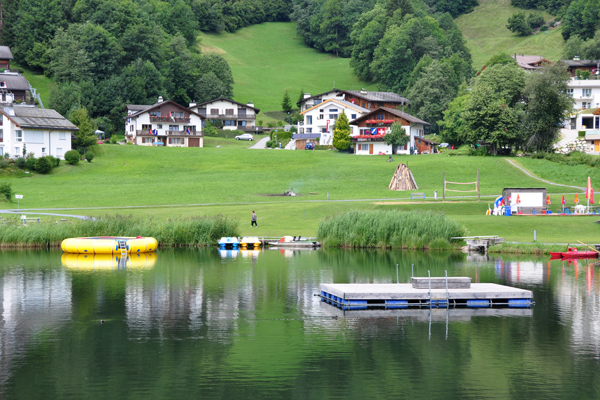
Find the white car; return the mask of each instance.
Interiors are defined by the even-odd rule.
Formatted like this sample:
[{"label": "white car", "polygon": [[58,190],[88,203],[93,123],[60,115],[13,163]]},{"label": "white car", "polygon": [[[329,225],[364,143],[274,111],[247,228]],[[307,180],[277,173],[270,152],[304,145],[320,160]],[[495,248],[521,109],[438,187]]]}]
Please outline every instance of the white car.
[{"label": "white car", "polygon": [[244,140],[253,141],[253,135],[246,133],[245,134],[239,135],[234,138],[237,140]]}]

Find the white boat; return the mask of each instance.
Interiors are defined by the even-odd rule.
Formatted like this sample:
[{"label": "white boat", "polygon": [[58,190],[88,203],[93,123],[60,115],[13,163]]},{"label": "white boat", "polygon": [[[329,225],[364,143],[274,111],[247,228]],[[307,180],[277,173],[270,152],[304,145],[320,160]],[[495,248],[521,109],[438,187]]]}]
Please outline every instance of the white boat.
[{"label": "white boat", "polygon": [[301,236],[296,237],[288,236],[284,236],[278,241],[274,241],[268,242],[269,246],[280,248],[289,249],[306,249],[317,248],[321,246],[319,242],[310,238],[301,237]]}]

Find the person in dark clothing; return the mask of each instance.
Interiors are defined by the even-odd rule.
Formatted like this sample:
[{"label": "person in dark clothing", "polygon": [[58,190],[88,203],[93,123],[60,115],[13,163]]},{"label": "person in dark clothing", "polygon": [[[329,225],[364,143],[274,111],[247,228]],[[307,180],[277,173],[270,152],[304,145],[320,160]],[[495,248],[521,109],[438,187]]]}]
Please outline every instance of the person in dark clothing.
[{"label": "person in dark clothing", "polygon": [[251,227],[256,226],[256,227],[258,226],[257,223],[257,217],[255,212],[253,211],[252,210],[251,223]]}]

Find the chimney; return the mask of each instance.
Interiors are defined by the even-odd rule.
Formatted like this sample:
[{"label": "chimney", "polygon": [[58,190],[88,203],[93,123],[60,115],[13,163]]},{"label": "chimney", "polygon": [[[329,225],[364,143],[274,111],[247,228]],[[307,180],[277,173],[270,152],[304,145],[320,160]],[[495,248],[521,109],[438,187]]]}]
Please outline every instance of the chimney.
[{"label": "chimney", "polygon": [[304,93],[304,95],[303,99],[306,99],[312,96],[311,95],[310,93]]},{"label": "chimney", "polygon": [[164,97],[160,96],[158,98],[158,103],[162,103],[163,102],[163,98]]},{"label": "chimney", "polygon": [[189,103],[189,107],[190,109],[195,106],[196,106],[196,102],[194,101],[193,101]]},{"label": "chimney", "polygon": [[250,107],[254,108],[254,104],[251,100],[247,102],[247,105]]},{"label": "chimney", "polygon": [[573,59],[575,61],[580,61],[580,56],[574,56]]}]

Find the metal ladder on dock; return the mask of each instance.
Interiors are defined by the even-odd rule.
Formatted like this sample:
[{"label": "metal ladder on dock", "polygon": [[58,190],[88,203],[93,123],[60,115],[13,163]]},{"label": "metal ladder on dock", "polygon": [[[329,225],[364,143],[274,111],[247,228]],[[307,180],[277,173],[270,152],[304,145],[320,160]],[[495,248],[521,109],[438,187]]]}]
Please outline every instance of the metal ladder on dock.
[{"label": "metal ladder on dock", "polygon": [[128,257],[127,252],[127,241],[125,240],[118,240],[118,248],[120,251],[121,257],[120,255],[119,264],[119,268],[124,268],[126,265]]}]

